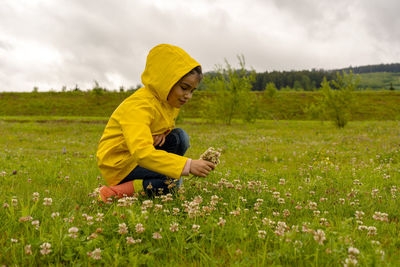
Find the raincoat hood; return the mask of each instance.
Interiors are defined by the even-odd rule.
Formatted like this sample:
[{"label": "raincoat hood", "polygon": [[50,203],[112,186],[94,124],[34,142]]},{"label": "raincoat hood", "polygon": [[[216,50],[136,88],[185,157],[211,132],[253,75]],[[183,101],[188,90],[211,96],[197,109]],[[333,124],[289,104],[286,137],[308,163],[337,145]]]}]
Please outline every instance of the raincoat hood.
[{"label": "raincoat hood", "polygon": [[168,95],[171,89],[180,79],[194,68],[201,65],[182,49],[176,46],[165,44],[160,44],[150,50],[147,59],[145,69],[141,77],[144,87],[148,88],[156,98],[163,102],[167,100]]}]

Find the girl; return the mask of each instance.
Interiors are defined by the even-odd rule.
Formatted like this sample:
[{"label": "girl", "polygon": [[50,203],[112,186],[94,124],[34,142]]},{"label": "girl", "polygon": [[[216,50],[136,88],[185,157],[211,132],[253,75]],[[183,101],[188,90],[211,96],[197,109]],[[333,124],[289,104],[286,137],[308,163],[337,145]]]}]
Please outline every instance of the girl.
[{"label": "girl", "polygon": [[100,188],[100,198],[104,203],[112,197],[130,196],[135,192],[146,191],[149,195],[168,192],[175,186],[179,186],[182,182],[181,176],[192,174],[198,176],[205,177],[216,167],[213,163],[203,160],[193,160],[183,156],[189,146],[189,138],[185,131],[178,128],[174,129],[174,123],[180,109],[186,102],[190,100],[194,91],[203,77],[200,64],[188,55],[185,51],[178,47],[166,44],[162,44],[152,48],[148,55],[145,69],[141,77],[144,86],[122,102],[113,113],[107,124],[98,146],[97,159],[101,173],[108,185]]}]

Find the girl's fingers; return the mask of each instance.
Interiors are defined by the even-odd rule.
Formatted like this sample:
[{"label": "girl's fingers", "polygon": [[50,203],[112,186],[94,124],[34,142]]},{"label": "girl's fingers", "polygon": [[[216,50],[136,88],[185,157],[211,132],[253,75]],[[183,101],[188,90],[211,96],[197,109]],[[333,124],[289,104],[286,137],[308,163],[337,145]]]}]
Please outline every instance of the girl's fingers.
[{"label": "girl's fingers", "polygon": [[160,146],[162,146],[165,142],[165,137],[167,136],[163,135],[161,137],[161,141],[159,145]]}]

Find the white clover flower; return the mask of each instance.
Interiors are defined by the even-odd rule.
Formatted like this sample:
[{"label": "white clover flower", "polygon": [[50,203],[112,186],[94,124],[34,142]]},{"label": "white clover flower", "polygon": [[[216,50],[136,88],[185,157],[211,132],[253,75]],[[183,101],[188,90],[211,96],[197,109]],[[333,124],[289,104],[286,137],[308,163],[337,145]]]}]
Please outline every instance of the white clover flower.
[{"label": "white clover flower", "polygon": [[170,224],[170,230],[171,232],[175,232],[179,231],[179,224],[177,223],[174,223]]},{"label": "white clover flower", "polygon": [[193,224],[192,226],[192,230],[196,232],[198,232],[200,228],[200,225]]},{"label": "white clover flower", "polygon": [[128,245],[132,244],[141,243],[142,240],[140,239],[136,239],[136,240],[131,237],[126,237],[126,240],[127,244],[130,244]]},{"label": "white clover flower", "polygon": [[32,220],[32,225],[35,226],[35,229],[38,230],[40,225],[40,224],[39,220],[34,220],[33,222]]},{"label": "white clover flower", "polygon": [[101,250],[100,248],[96,248],[94,251],[90,252],[87,253],[87,255],[93,259],[98,260],[102,259],[101,258]]},{"label": "white clover flower", "polygon": [[52,198],[44,198],[43,201],[43,205],[48,206],[52,205]]},{"label": "white clover flower", "polygon": [[262,239],[265,239],[266,235],[266,231],[264,230],[259,230],[258,233],[258,237]]},{"label": "white clover flower", "polygon": [[139,224],[136,224],[135,229],[138,234],[140,234],[144,232],[145,230],[145,229],[141,223],[137,223]]},{"label": "white clover flower", "polygon": [[222,226],[224,226],[226,222],[226,220],[221,217],[219,217],[219,223],[218,221],[217,225]]},{"label": "white clover flower", "polygon": [[24,251],[26,255],[32,255],[31,245],[29,244],[24,247]]},{"label": "white clover flower", "polygon": [[179,208],[173,208],[173,215],[175,215],[179,214],[180,210]]},{"label": "white clover flower", "polygon": [[348,250],[348,254],[357,255],[361,252],[356,248],[352,247],[349,247]]},{"label": "white clover flower", "polygon": [[318,242],[318,244],[323,245],[323,244],[326,239],[324,231],[320,229],[316,230],[318,231],[314,231],[314,240]]},{"label": "white clover flower", "polygon": [[77,234],[79,230],[77,227],[71,227],[70,229],[69,227],[68,233],[69,231],[69,235],[70,237],[75,239],[76,237],[77,239]]},{"label": "white clover flower", "polygon": [[200,159],[205,160],[211,162],[216,165],[217,165],[220,163],[219,158],[221,154],[220,150],[217,150],[212,147],[209,147],[200,157]]},{"label": "white clover flower", "polygon": [[119,224],[119,228],[118,233],[121,234],[127,234],[128,232],[128,228],[125,223],[121,223],[123,224]]},{"label": "white clover flower", "polygon": [[41,245],[40,246],[41,249],[40,252],[42,255],[46,255],[50,253],[51,253],[52,250],[49,248],[51,248],[51,244],[49,243],[44,243]]},{"label": "white clover flower", "polygon": [[153,233],[152,238],[157,240],[162,239],[162,235],[158,232],[154,232],[156,233]]}]

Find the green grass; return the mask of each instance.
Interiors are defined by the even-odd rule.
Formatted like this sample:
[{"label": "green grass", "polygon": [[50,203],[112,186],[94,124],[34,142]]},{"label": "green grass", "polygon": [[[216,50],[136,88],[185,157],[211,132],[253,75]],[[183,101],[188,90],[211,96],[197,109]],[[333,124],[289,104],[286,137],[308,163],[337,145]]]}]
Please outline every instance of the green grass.
[{"label": "green grass", "polygon": [[384,89],[389,90],[391,86],[396,90],[400,90],[400,73],[380,72],[378,73],[367,73],[359,74],[360,80],[360,84],[358,85],[362,88],[370,89],[375,90],[380,90]]},{"label": "green grass", "polygon": [[[0,265],[40,266],[45,265],[92,265],[99,264],[109,266],[144,265],[157,266],[227,266],[335,266],[342,265],[349,256],[349,247],[357,248],[360,252],[355,256],[360,266],[397,266],[400,259],[399,215],[400,181],[400,126],[398,122],[352,122],[344,129],[337,129],[330,123],[295,121],[260,121],[254,124],[213,125],[190,120],[178,125],[189,133],[191,140],[188,156],[196,158],[210,146],[223,149],[221,163],[209,177],[186,179],[184,183],[185,192],[175,194],[170,202],[159,198],[151,199],[154,205],[143,214],[143,203],[147,198],[140,196],[130,206],[122,207],[116,201],[110,205],[99,206],[90,194],[103,181],[96,166],[95,151],[104,127],[103,123],[88,123],[76,121],[38,123],[33,120],[28,122],[0,121]],[[188,205],[196,206],[193,200],[200,197],[199,212],[189,214],[184,209]],[[320,244],[313,238],[318,229],[322,230],[326,239]],[[42,256],[40,246],[47,242],[51,244],[51,253]],[[101,251],[101,259],[95,260],[87,255],[98,247]],[[127,225],[129,233],[120,235],[118,226],[123,223]],[[376,212],[386,213],[388,218],[382,221],[374,219]],[[70,237],[68,229],[78,227],[77,239]],[[141,243],[127,244],[126,237],[141,239]],[[145,231],[139,234],[135,230],[137,223],[143,224]],[[179,231],[173,233],[169,227],[174,223],[179,224]],[[95,239],[88,238],[99,228],[103,229]],[[43,205],[45,198],[52,198],[52,206]],[[24,247],[31,245],[32,255],[25,254]],[[39,193],[39,202],[32,201],[34,191]],[[20,222],[20,217],[31,216],[32,220]],[[152,239],[155,232],[161,233],[162,239]],[[363,218],[356,218],[356,211],[363,211]],[[33,220],[40,222],[38,229],[32,224]],[[193,225],[200,225],[198,232],[192,229]],[[221,219],[225,220],[225,226],[218,225]],[[211,199],[218,199],[218,203],[211,204]],[[163,206],[158,211],[155,204]],[[371,230],[362,230],[364,225]],[[174,208],[180,208],[176,215]],[[59,216],[51,216],[58,211]]]},{"label": "green grass", "polygon": [[[125,92],[121,93],[105,92],[101,94],[95,94],[91,92],[43,92],[38,93],[0,93],[0,117],[9,116],[36,116],[81,117],[93,117],[108,118],[116,108],[130,93]],[[260,107],[257,116],[262,119],[285,120],[302,120],[309,119],[308,114],[305,114],[304,109],[312,103],[315,103],[322,95],[318,92],[278,92],[274,98],[266,98],[261,101]],[[400,91],[360,91],[355,93],[356,107],[352,115],[352,120],[400,120]],[[181,114],[182,118],[199,118],[202,102],[202,98],[211,96],[209,92],[199,92],[194,93],[193,99],[186,104],[182,109]]]}]

